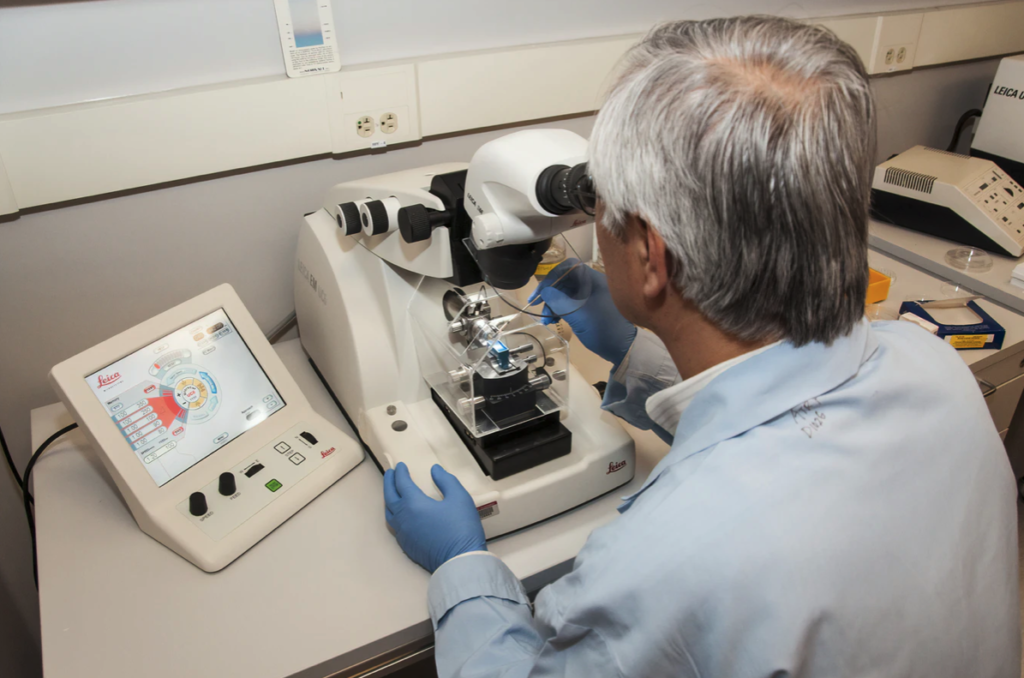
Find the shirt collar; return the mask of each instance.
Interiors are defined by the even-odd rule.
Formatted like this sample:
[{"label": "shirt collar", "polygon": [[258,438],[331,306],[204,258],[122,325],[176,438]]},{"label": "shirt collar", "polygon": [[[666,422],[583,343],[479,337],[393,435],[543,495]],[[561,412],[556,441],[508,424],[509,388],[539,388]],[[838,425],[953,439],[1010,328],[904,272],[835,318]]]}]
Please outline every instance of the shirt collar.
[{"label": "shirt collar", "polygon": [[676,431],[680,417],[700,391],[723,372],[782,343],[777,341],[713,366],[704,371],[681,382],[658,392],[647,399],[645,408],[650,418],[664,430],[670,432]]},{"label": "shirt collar", "polygon": [[681,414],[671,450],[655,467],[639,491],[625,498],[619,511],[625,511],[639,495],[652,485],[666,468],[718,443],[741,434],[836,388],[857,374],[862,364],[873,355],[879,344],[866,318],[855,325],[849,334],[834,341],[831,345],[812,343],[797,347],[787,341],[768,348],[720,373],[700,390]]}]

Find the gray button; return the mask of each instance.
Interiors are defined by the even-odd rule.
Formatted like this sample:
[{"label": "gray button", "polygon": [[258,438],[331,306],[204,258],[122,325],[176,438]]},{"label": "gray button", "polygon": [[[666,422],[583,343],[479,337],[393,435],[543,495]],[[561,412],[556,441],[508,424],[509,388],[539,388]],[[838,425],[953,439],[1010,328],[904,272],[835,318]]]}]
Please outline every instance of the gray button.
[{"label": "gray button", "polygon": [[291,450],[290,445],[284,442],[280,442],[274,446],[274,449],[280,453],[285,453]]},{"label": "gray button", "polygon": [[392,429],[399,432],[405,431],[408,427],[408,423],[403,420],[397,420],[392,423]]},{"label": "gray button", "polygon": [[292,463],[296,465],[300,464],[305,461],[305,457],[298,453],[296,453],[290,456],[289,458]]}]

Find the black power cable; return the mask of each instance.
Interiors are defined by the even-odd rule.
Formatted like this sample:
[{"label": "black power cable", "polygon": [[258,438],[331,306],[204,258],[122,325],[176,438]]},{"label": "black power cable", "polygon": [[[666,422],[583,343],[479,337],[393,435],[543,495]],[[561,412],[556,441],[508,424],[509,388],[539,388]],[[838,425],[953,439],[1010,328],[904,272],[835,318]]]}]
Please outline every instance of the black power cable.
[{"label": "black power cable", "polygon": [[949,152],[955,152],[960,140],[961,135],[968,121],[973,118],[982,116],[983,111],[980,109],[970,109],[963,114],[958,121],[955,127],[952,139],[946,150]]},{"label": "black power cable", "polygon": [[34,517],[31,505],[34,501],[30,491],[30,479],[32,471],[41,454],[57,439],[78,427],[78,423],[72,423],[53,434],[34,452],[26,467],[22,483],[23,502],[31,540],[33,567],[33,574],[36,586],[38,589],[38,563],[36,547],[36,535]]},{"label": "black power cable", "polygon": [[17,483],[19,488],[23,493],[24,489],[24,484],[21,476],[18,471],[11,455],[1,428],[0,429],[0,446],[2,449],[8,466]]}]

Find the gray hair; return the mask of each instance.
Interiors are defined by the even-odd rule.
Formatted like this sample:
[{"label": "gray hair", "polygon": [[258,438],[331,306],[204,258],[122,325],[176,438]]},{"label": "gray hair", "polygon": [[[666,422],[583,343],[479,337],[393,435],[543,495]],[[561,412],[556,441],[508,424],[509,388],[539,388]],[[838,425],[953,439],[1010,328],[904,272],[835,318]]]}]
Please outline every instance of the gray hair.
[{"label": "gray hair", "polygon": [[669,251],[673,286],[719,329],[743,340],[787,339],[798,345],[816,341],[827,343],[848,333],[863,314],[868,274],[867,247],[870,189],[875,153],[875,110],[867,73],[855,50],[826,29],[774,17],[758,16],[668,23],[656,27],[624,57],[623,68],[597,118],[589,146],[589,167],[603,205],[602,224],[621,239],[628,216],[633,213],[659,232]]}]

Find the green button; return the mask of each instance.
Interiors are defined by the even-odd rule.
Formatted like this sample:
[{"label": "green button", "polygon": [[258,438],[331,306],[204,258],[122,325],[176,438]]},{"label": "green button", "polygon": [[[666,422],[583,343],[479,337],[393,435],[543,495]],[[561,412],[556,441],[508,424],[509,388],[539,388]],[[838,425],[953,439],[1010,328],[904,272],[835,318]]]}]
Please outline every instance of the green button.
[{"label": "green button", "polygon": [[275,492],[282,487],[282,483],[275,479],[272,479],[264,485],[272,492]]}]

